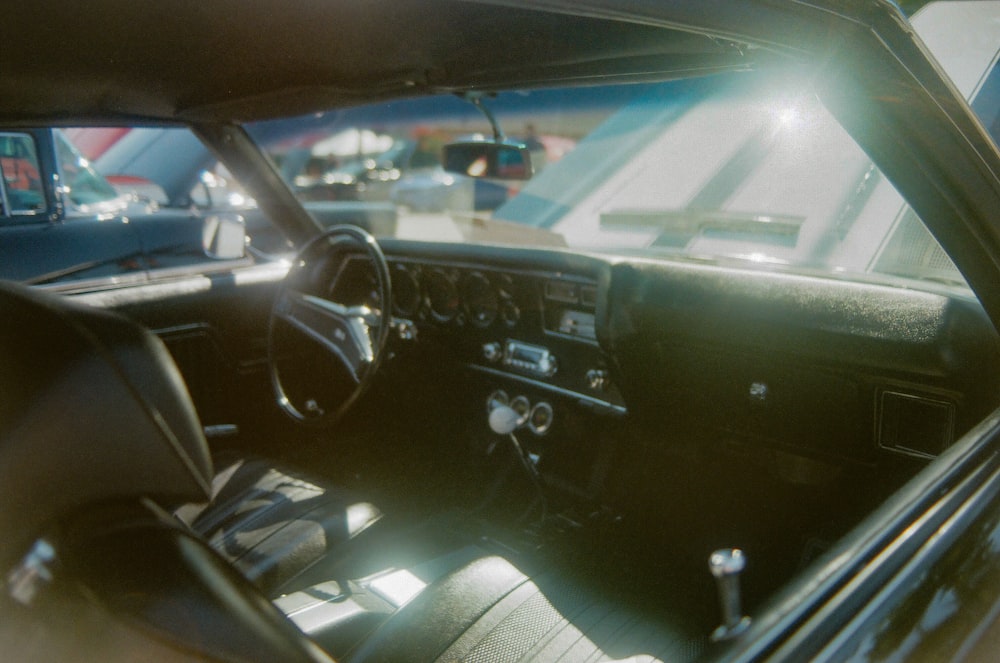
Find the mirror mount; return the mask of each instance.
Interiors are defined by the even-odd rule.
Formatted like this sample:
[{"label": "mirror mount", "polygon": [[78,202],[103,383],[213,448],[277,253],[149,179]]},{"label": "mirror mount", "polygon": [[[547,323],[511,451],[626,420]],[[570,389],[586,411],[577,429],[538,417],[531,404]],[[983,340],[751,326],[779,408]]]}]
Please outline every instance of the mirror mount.
[{"label": "mirror mount", "polygon": [[506,142],[506,137],[503,133],[495,117],[490,109],[482,101],[485,92],[469,91],[464,94],[464,98],[475,106],[482,112],[489,122],[493,131],[493,135],[495,143],[502,143]]}]

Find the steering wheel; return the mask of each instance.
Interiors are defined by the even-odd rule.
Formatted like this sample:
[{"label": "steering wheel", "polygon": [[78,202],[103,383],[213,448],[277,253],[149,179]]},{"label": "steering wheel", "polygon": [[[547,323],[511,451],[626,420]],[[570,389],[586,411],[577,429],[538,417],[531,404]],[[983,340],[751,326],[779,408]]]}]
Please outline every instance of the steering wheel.
[{"label": "steering wheel", "polygon": [[[278,291],[269,321],[268,336],[268,370],[275,398],[280,408],[296,422],[313,426],[327,426],[337,421],[371,385],[383,357],[391,325],[391,279],[387,261],[375,238],[363,229],[352,225],[337,225],[307,243],[296,256]],[[300,392],[293,396],[278,364],[287,354],[279,348],[288,330],[313,342],[345,370],[348,384],[333,402],[322,402]],[[344,263],[362,253],[374,266],[375,292],[379,308],[356,304],[350,305],[335,301],[328,280],[343,273]],[[325,375],[315,382],[327,385],[334,376]]]}]

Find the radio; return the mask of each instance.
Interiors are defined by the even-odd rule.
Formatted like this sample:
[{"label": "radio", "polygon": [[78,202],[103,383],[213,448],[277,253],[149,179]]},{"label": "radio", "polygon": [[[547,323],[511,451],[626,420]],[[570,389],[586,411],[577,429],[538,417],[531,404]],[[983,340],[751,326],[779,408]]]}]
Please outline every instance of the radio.
[{"label": "radio", "polygon": [[557,372],[557,363],[556,359],[547,348],[528,344],[512,340],[508,340],[504,349],[502,361],[503,365],[543,377],[551,377]]}]

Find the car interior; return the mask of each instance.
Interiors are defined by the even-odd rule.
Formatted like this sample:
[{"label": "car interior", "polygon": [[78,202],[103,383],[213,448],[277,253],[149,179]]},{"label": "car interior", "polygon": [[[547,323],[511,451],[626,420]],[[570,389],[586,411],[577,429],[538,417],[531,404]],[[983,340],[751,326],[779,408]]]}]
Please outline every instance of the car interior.
[{"label": "car interior", "polygon": [[[707,554],[719,548],[741,548],[749,563],[742,579],[744,608],[751,613],[989,410],[995,387],[998,337],[975,301],[894,288],[682,263],[658,264],[562,251],[382,241],[374,252],[358,231],[345,226],[309,244],[287,276],[273,267],[244,282],[222,274],[178,284],[75,296],[101,312],[11,285],[6,302],[39,316],[39,325],[5,323],[6,347],[41,348],[57,368],[78,355],[90,358],[72,376],[91,398],[69,412],[36,395],[72,388],[54,368],[10,407],[39,402],[17,420],[23,455],[6,452],[30,473],[47,421],[78,416],[81,457],[49,480],[64,485],[103,486],[116,500],[61,521],[53,540],[83,558],[62,561],[114,610],[141,612],[163,633],[187,624],[162,607],[214,592],[173,582],[137,591],[155,573],[189,573],[190,559],[135,558],[130,526],[153,538],[198,536],[266,597],[336,660],[492,659],[495,651],[580,659],[600,652],[619,658],[642,654],[665,660],[697,656],[722,618]],[[392,303],[393,321],[371,321],[380,362],[353,380],[355,342],[331,340],[357,316],[371,315],[371,289]],[[214,628],[199,632],[198,646],[218,657],[234,646],[262,647]],[[124,389],[151,429],[126,433],[114,425],[138,417],[121,405]],[[38,357],[4,352],[5,375],[23,375]],[[305,646],[276,625],[277,633],[252,629],[273,646]],[[298,415],[296,420],[276,405],[276,383]],[[88,496],[58,492],[50,498],[88,505]],[[180,373],[153,337],[135,323],[157,331]],[[241,610],[220,609],[217,619],[235,619]],[[68,346],[54,355],[48,334]],[[226,566],[202,549],[203,564]],[[123,497],[136,498],[123,522]],[[144,467],[163,485],[151,490]],[[120,576],[127,559],[134,577]],[[128,464],[106,463],[105,452]]]},{"label": "car interior", "polygon": [[[0,558],[9,588],[0,612],[0,644],[39,660],[504,661],[695,660],[745,625],[745,620],[856,540],[855,528],[994,409],[1000,384],[1000,335],[972,292],[939,284],[917,289],[880,281],[587,250],[374,238],[357,226],[337,225],[300,243],[294,257],[104,289],[64,293],[0,283],[0,478],[9,497],[0,512]],[[247,173],[264,158],[247,152],[235,128],[204,122],[195,126],[210,145],[236,144],[227,165]],[[721,67],[741,58],[734,45],[679,30],[673,45],[679,72],[695,42],[710,41]],[[268,169],[251,185],[265,214],[280,209],[292,193]],[[499,87],[518,56],[512,49],[491,70]],[[287,110],[277,93],[255,99],[264,114]],[[228,109],[211,85],[204,85],[204,108]],[[661,28],[626,29],[621,39],[638,33],[656,44]],[[299,218],[281,219],[292,235],[310,227]],[[570,25],[580,39],[591,19],[576,16]],[[568,75],[554,57],[548,75]]]}]

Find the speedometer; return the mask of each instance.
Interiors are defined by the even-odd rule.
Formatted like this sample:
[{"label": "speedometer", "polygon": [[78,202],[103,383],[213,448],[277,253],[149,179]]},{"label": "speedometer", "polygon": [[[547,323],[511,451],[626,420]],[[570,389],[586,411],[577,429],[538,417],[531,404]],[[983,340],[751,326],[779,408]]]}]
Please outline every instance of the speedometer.
[{"label": "speedometer", "polygon": [[461,304],[458,289],[453,279],[442,270],[437,269],[430,272],[425,279],[425,291],[431,314],[437,321],[446,322],[453,320],[459,312]]},{"label": "speedometer", "polygon": [[392,268],[392,283],[395,314],[405,317],[412,317],[416,315],[419,309],[421,300],[420,295],[419,285],[415,276],[406,266],[398,264]]},{"label": "speedometer", "polygon": [[498,294],[488,279],[482,274],[478,272],[472,272],[464,280],[462,286],[462,296],[464,301],[466,313],[471,324],[485,328],[492,324],[498,315],[500,304]]}]

